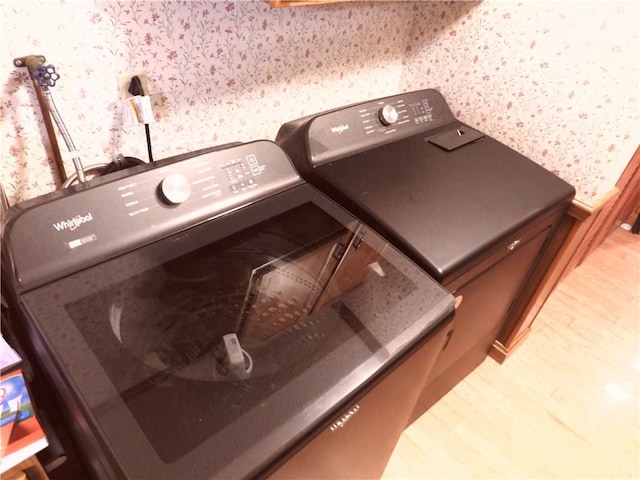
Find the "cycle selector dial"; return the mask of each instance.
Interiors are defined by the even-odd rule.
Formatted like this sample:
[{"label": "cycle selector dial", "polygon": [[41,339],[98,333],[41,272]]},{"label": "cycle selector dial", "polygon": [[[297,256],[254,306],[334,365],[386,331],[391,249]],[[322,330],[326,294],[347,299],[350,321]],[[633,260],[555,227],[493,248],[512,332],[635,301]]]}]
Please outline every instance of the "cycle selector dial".
[{"label": "cycle selector dial", "polygon": [[159,186],[159,192],[160,190],[162,200],[167,204],[174,205],[180,204],[186,201],[189,197],[191,193],[191,185],[188,179],[183,174],[173,173],[163,179]]},{"label": "cycle selector dial", "polygon": [[378,115],[380,121],[384,126],[388,126],[394,124],[398,119],[398,113],[396,109],[392,106],[387,104],[379,110]]}]

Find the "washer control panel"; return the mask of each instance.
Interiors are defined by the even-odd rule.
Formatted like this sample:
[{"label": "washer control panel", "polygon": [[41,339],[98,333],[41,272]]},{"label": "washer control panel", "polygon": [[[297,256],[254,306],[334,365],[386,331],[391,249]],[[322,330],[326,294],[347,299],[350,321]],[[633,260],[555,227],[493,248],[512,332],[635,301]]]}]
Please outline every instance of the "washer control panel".
[{"label": "washer control panel", "polygon": [[21,284],[26,287],[41,283],[148,243],[285,190],[303,182],[286,155],[275,143],[268,141],[258,141],[202,153],[187,154],[134,168],[129,176],[104,177],[96,179],[96,183],[78,187],[75,192],[54,192],[54,197],[43,197],[14,215],[8,222],[5,229],[5,241],[10,242],[13,237],[27,240],[10,247],[15,273]]},{"label": "washer control panel", "polygon": [[307,134],[311,160],[314,165],[321,164],[392,141],[426,131],[453,121],[455,118],[441,94],[437,90],[427,89],[345,107],[311,117],[308,121],[309,127]]},{"label": "washer control panel", "polygon": [[[122,207],[121,217],[112,219],[113,222],[140,216],[152,217],[161,212],[162,219],[174,216],[178,219],[188,219],[196,215],[210,215],[234,208],[239,205],[270,194],[300,179],[284,153],[273,142],[259,141],[213,152],[197,154],[187,158],[183,154],[180,161],[166,160],[154,167],[107,186],[100,186],[92,194],[80,192],[81,196],[99,196],[115,211]],[[144,220],[135,220],[134,224],[140,223],[140,228],[145,228]]]}]

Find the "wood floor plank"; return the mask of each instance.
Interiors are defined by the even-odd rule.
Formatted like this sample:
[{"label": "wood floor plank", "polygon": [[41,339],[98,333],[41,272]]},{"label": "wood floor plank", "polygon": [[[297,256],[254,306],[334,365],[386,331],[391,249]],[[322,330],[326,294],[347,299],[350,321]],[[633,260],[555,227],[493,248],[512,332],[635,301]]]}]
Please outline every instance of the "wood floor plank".
[{"label": "wood floor plank", "polygon": [[[460,393],[461,388],[455,388],[443,399],[463,414],[463,420],[455,429],[455,433],[459,435],[463,443],[461,448],[472,448],[485,457],[485,461],[495,468],[500,468],[503,476],[515,475],[519,478],[530,478],[538,469],[536,463],[526,451],[514,449],[514,445],[510,432],[503,429],[497,429],[495,424],[467,398]],[[428,422],[429,418],[423,419]],[[423,422],[422,417],[419,422]]]},{"label": "wood floor plank", "polygon": [[[475,408],[474,415],[485,417],[487,422],[491,424],[493,431],[500,430],[501,434],[498,438],[506,437],[508,442],[500,441],[498,445],[502,449],[507,449],[509,455],[514,456],[517,462],[526,466],[528,470],[536,475],[547,475],[554,471],[553,459],[546,458],[542,453],[539,448],[542,443],[542,431],[532,430],[530,420],[527,414],[528,405],[520,405],[521,409],[517,410],[511,405],[507,396],[495,395],[493,391],[480,389],[474,381],[465,381],[460,384],[458,391],[461,397],[468,400]],[[493,440],[495,433],[485,433],[488,438]],[[493,463],[492,458],[486,458],[487,463]],[[535,424],[541,426],[541,421]],[[473,380],[478,379],[475,375]]]},{"label": "wood floor plank", "polygon": [[[459,447],[461,442],[455,436],[452,430],[448,429],[436,416],[432,416],[429,422],[418,423],[411,429],[407,432],[407,436],[410,438],[418,445],[426,447],[433,456],[438,459],[438,466],[441,468],[446,465],[446,470],[439,474],[447,478],[465,478],[469,479],[473,478],[474,470],[480,469],[477,456],[474,452],[464,449],[464,453]],[[435,428],[439,433],[437,438],[432,435]],[[432,473],[426,470],[423,474]],[[482,466],[482,471],[487,470]]]},{"label": "wood floor plank", "polygon": [[566,277],[552,294],[536,319],[530,335],[520,348],[502,366],[488,359],[405,431],[384,475],[383,479],[464,478],[592,478],[607,479],[640,478],[640,237],[618,229],[577,268]]},{"label": "wood floor plank", "polygon": [[596,315],[603,319],[614,322],[617,317],[615,311],[619,304],[607,299],[600,298],[597,292],[580,290],[580,284],[576,285],[577,281],[570,284],[563,284],[559,285],[556,292],[559,301],[563,303],[579,316]]},{"label": "wood floor plank", "polygon": [[396,479],[410,479],[433,478],[443,477],[438,470],[438,463],[437,459],[429,459],[429,453],[410,439],[408,435],[403,435],[399,440],[392,459],[387,466],[384,475],[385,478]]},{"label": "wood floor plank", "polygon": [[438,416],[434,415],[428,425],[419,422],[416,429],[424,434],[431,434],[431,429],[434,425],[443,431],[449,431],[446,435],[439,437],[438,441],[443,442],[448,451],[452,453],[460,464],[466,466],[469,470],[469,478],[502,478],[501,469],[487,461],[483,449],[479,449],[477,443],[466,438],[459,433],[463,427],[463,422],[458,422],[453,429],[447,429],[445,425],[440,423]]},{"label": "wood floor plank", "polygon": [[[577,433],[534,401],[531,397],[524,395],[518,388],[514,388],[509,383],[501,385],[499,390],[477,375],[470,377],[468,383],[476,388],[478,392],[495,391],[494,398],[501,400],[491,409],[493,421],[510,432],[513,441],[520,449],[527,450],[539,462],[544,464],[545,472],[565,478],[575,472],[580,457],[589,457],[596,453]],[[556,444],[562,444],[563,450],[557,451]]]},{"label": "wood floor plank", "polygon": [[[569,311],[568,313],[566,304],[554,298],[554,301],[550,301],[545,304],[545,309],[539,312],[537,318],[539,320],[542,318],[547,317],[555,322],[562,324],[567,325],[578,315],[577,312]],[[534,321],[532,325],[533,330],[539,330],[544,326],[544,322]]]}]

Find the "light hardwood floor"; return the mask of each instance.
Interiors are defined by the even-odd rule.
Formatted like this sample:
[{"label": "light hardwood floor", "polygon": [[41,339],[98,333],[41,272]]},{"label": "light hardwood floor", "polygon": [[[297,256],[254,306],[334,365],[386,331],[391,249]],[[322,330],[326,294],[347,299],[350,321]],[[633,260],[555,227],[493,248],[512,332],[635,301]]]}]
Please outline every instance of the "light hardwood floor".
[{"label": "light hardwood floor", "polygon": [[405,431],[383,476],[385,480],[434,478],[449,479],[494,478],[615,479],[640,477],[639,383],[640,375],[640,237],[618,228],[576,269],[561,282],[543,308],[534,324],[534,329],[521,347],[502,366],[488,357],[478,368]]}]

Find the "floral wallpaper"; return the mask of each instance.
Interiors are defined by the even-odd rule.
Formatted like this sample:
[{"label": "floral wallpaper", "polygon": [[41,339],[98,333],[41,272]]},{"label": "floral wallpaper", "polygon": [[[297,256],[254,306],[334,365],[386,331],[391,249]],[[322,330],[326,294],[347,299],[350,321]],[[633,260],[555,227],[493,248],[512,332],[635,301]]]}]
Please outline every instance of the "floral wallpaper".
[{"label": "floral wallpaper", "polygon": [[[14,57],[43,54],[61,76],[51,92],[85,165],[108,162],[117,153],[147,159],[144,129],[125,120],[118,87],[118,76],[143,72],[151,96],[155,121],[150,127],[155,159],[226,142],[275,137],[280,125],[289,119],[338,106],[425,87],[439,88],[460,119],[496,137],[577,186],[578,198],[590,203],[611,189],[638,144],[638,2],[498,2],[358,1],[290,8],[271,8],[265,1],[117,0],[0,0],[0,36],[3,47],[0,62],[1,155],[0,179],[12,203],[49,192],[60,185],[31,81],[25,69],[13,66]],[[67,173],[73,173],[71,158],[64,158]],[[67,157],[63,140],[58,136],[61,152]]]},{"label": "floral wallpaper", "polygon": [[[262,138],[274,139],[281,123],[302,115],[345,104],[397,93],[402,69],[402,60],[413,16],[412,2],[359,2],[292,8],[271,8],[265,1],[197,1],[175,0],[154,1],[19,0],[2,3],[2,57],[0,73],[5,85],[0,98],[2,109],[2,182],[11,201],[29,198],[54,189],[57,181],[33,89],[25,68],[14,68],[12,58],[42,53],[61,76],[51,92],[85,165],[107,162],[117,153],[147,159],[143,126],[126,126],[117,85],[117,76],[129,72],[146,74],[156,121],[150,125],[154,159],[218,144]],[[73,173],[71,160],[66,161],[68,173]],[[60,150],[67,150],[60,137]]]},{"label": "floral wallpaper", "polygon": [[502,141],[573,184],[577,190],[577,198],[588,203],[605,194],[614,185],[640,143],[640,88],[639,71],[640,55],[639,28],[640,10],[638,2],[592,1],[486,1],[472,6],[466,2],[426,2],[417,10],[400,89],[432,87],[441,91],[457,117]]}]

